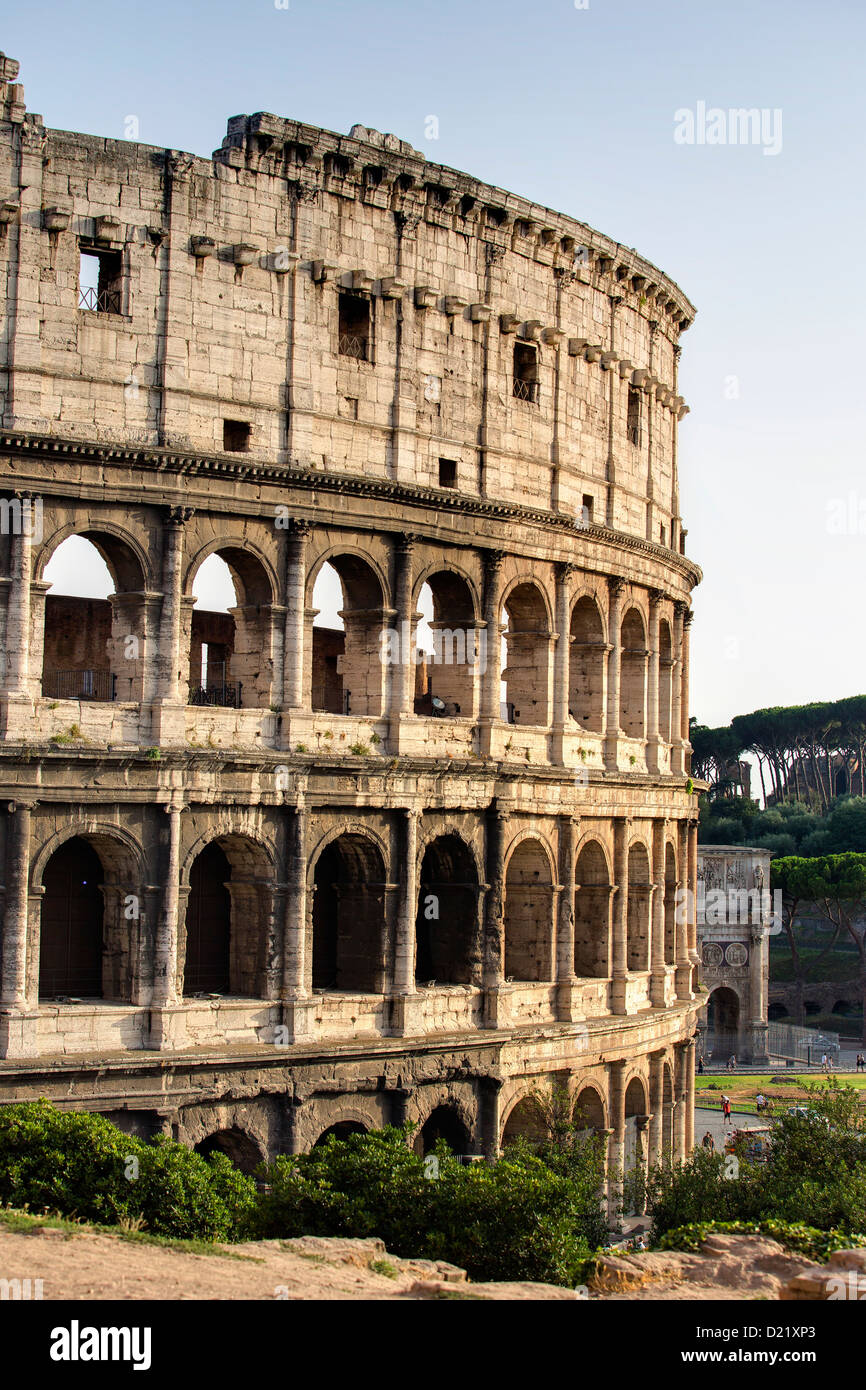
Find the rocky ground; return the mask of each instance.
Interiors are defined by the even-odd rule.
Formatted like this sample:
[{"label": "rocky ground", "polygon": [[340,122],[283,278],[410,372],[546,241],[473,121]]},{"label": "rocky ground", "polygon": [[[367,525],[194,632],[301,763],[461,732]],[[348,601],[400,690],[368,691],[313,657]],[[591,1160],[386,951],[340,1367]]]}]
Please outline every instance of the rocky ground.
[{"label": "rocky ground", "polygon": [[[309,1237],[216,1247],[204,1254],[136,1241],[88,1229],[37,1225],[21,1231],[0,1227],[0,1279],[41,1279],[44,1300],[155,1299],[159,1300],[238,1299],[340,1300],[447,1299],[516,1300],[740,1300],[827,1297],[822,1290],[828,1271],[763,1237],[715,1235],[708,1237],[700,1254],[650,1252],[614,1253],[603,1259],[587,1291],[533,1283],[469,1283],[464,1271],[442,1262],[402,1259],[388,1253],[382,1241]],[[866,1252],[848,1252],[860,1269],[866,1286]]]}]

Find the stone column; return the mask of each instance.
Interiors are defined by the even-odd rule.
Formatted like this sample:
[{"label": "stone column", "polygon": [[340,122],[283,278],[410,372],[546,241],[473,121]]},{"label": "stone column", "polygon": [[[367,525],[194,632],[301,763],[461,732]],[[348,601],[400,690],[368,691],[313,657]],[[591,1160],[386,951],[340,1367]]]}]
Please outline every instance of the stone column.
[{"label": "stone column", "polygon": [[391,1033],[396,1036],[404,1036],[421,1031],[420,1000],[416,990],[415,973],[416,949],[416,923],[418,907],[418,814],[414,806],[399,810],[399,856],[400,874],[391,1004]]},{"label": "stone column", "polygon": [[695,1092],[695,1040],[691,1040],[684,1046],[684,1062],[686,1078],[686,1120],[685,1131],[686,1157],[694,1147],[694,1114]]},{"label": "stone column", "polygon": [[624,1077],[626,1064],[625,1060],[617,1060],[609,1063],[610,1118],[611,1130],[608,1149],[608,1217],[611,1224],[616,1221],[622,1196],[622,1183],[625,1160],[625,1094]]},{"label": "stone column", "polygon": [[309,1040],[314,1034],[314,1002],[310,996],[307,981],[307,860],[306,851],[308,811],[300,800],[296,807],[289,809],[290,820],[287,839],[286,892],[283,937],[282,1019],[289,1043]]},{"label": "stone column", "polygon": [[28,496],[15,495],[11,505],[18,503],[21,509],[19,529],[14,530],[10,541],[11,561],[11,582],[9,591],[6,630],[6,662],[5,683],[8,694],[26,696],[29,691],[31,651],[32,515],[32,499]]},{"label": "stone column", "polygon": [[304,674],[305,602],[307,559],[307,541],[310,531],[309,523],[295,520],[291,523],[287,542],[285,584],[286,600],[283,691],[283,707],[288,710],[300,710],[304,708]]},{"label": "stone column", "polygon": [[494,724],[500,717],[501,653],[501,603],[502,585],[501,570],[503,555],[497,551],[484,551],[484,607],[483,612],[485,628],[486,664],[481,680],[480,723],[480,751],[482,756],[491,754]]},{"label": "stone column", "polygon": [[554,659],[554,684],[552,730],[553,740],[552,761],[560,763],[566,762],[565,736],[569,726],[570,648],[571,642],[570,625],[572,577],[577,567],[570,563],[561,563],[556,565],[556,614],[557,642]]},{"label": "stone column", "polygon": [[183,741],[185,737],[185,721],[184,710],[187,703],[187,693],[181,689],[181,670],[183,663],[181,648],[185,627],[182,589],[184,557],[184,525],[192,514],[192,508],[172,507],[166,510],[163,532],[162,604],[156,660],[158,676],[157,682],[158,696],[152,712],[152,736],[157,744]]},{"label": "stone column", "polygon": [[688,877],[690,892],[687,931],[687,952],[690,963],[696,968],[700,966],[700,956],[697,943],[697,882],[698,860],[698,818],[696,814],[689,822],[688,859]]},{"label": "stone column", "polygon": [[[403,718],[412,714],[414,709],[415,671],[415,644],[413,638],[413,607],[412,603],[414,535],[404,534],[396,538],[394,562],[395,585],[394,589],[396,613],[395,622],[397,641],[396,664],[390,665],[389,722],[390,752],[404,751],[401,745],[401,725]],[[403,732],[402,745],[406,744],[406,731]]]},{"label": "stone column", "polygon": [[682,695],[683,619],[688,606],[681,601],[674,603],[671,682],[672,686],[671,727],[671,772],[681,775],[685,767],[681,737],[682,719]]},{"label": "stone column", "polygon": [[682,1163],[690,1151],[689,1134],[693,1132],[693,1117],[690,1122],[688,1113],[690,1086],[690,1070],[692,1074],[691,1084],[693,1087],[693,1045],[689,1043],[677,1044],[675,1051],[676,1064],[675,1074],[676,1102],[674,1116],[674,1162]]},{"label": "stone column", "polygon": [[620,715],[621,663],[621,622],[622,598],[625,582],[617,578],[608,578],[609,594],[608,638],[610,645],[607,664],[607,704],[605,738],[605,758],[609,766],[615,767],[617,761]]},{"label": "stone column", "polygon": [[162,809],[168,814],[166,842],[161,858],[164,869],[162,905],[157,924],[155,946],[154,979],[151,1002],[149,1048],[156,1050],[167,1050],[180,1043],[182,1031],[181,1021],[177,1011],[180,1000],[178,989],[178,948],[179,940],[181,815],[184,808],[180,801],[174,800]]},{"label": "stone column", "polygon": [[764,1063],[768,1057],[767,986],[769,941],[764,925],[752,923],[750,931],[749,979],[750,983],[751,1025],[750,1050],[752,1063]]},{"label": "stone column", "polygon": [[488,1160],[495,1160],[500,1155],[501,1106],[501,1091],[505,1079],[495,1071],[479,1078],[479,1119],[481,1151]]},{"label": "stone column", "polygon": [[574,817],[561,814],[558,818],[558,865],[559,885],[557,927],[556,975],[557,985],[557,1016],[560,1021],[574,1022],[574,1008],[576,1000],[577,986],[574,967],[574,915],[576,856],[576,827]]},{"label": "stone column", "polygon": [[8,806],[9,815],[7,829],[5,874],[6,886],[0,960],[0,1057],[26,1056],[37,1049],[31,1021],[27,1017],[28,994],[27,979],[30,856],[32,805],[12,801]]},{"label": "stone column", "polygon": [[663,1066],[664,1050],[659,1050],[649,1054],[649,1103],[650,1115],[648,1153],[648,1163],[651,1167],[661,1164],[663,1153]]},{"label": "stone column", "polygon": [[[689,745],[689,683],[690,661],[690,629],[693,618],[693,612],[687,608],[683,615],[681,684],[680,699],[680,726],[679,733],[684,745]],[[688,767],[684,761],[683,771],[688,771]],[[685,750],[686,756],[689,750],[688,746]]]},{"label": "stone column", "polygon": [[484,933],[482,957],[482,979],[484,991],[484,1027],[497,1028],[508,1023],[507,995],[502,994],[504,933],[504,835],[507,813],[500,809],[494,800],[487,809],[485,820],[487,890],[484,903]]},{"label": "stone column", "polygon": [[647,724],[646,756],[648,771],[659,772],[661,743],[659,727],[660,663],[660,627],[661,605],[664,596],[660,590],[650,590],[650,601]]},{"label": "stone column", "polygon": [[614,822],[614,888],[612,913],[613,925],[611,1007],[614,1014],[627,1014],[628,955],[627,950],[628,910],[628,865],[627,846],[630,821],[625,817],[615,817]]},{"label": "stone column", "polygon": [[653,823],[652,844],[652,867],[653,883],[652,906],[650,1003],[655,1007],[664,1007],[666,976],[664,952],[665,914],[665,844],[667,821],[658,817]]}]

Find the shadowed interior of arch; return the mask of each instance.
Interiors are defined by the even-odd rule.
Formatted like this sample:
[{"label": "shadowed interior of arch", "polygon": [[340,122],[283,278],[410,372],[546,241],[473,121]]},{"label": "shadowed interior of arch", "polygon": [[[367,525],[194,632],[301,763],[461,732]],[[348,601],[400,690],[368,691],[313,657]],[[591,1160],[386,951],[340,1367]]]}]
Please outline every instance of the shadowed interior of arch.
[{"label": "shadowed interior of arch", "polygon": [[469,1132],[453,1105],[440,1105],[435,1108],[422,1126],[415,1139],[413,1147],[416,1153],[426,1156],[441,1138],[454,1154],[465,1154],[469,1149]]},{"label": "shadowed interior of arch", "polygon": [[421,865],[418,910],[416,925],[416,981],[420,984],[469,984],[478,983],[477,874],[471,853],[457,834],[446,834],[436,838],[426,848]]},{"label": "shadowed interior of arch", "polygon": [[551,977],[553,958],[554,902],[549,857],[539,840],[528,838],[520,842],[510,856],[506,874],[504,920],[504,972],[506,977],[518,981],[548,981]]},{"label": "shadowed interior of arch", "polygon": [[603,850],[597,841],[590,840],[582,848],[577,858],[575,873],[574,926],[574,971],[577,978],[607,978],[610,974],[610,907],[611,893],[610,874]]},{"label": "shadowed interior of arch", "polygon": [[384,906],[385,892],[385,870],[381,850],[363,835],[345,833],[323,848],[315,866],[312,918],[312,983],[314,989],[324,991],[382,993],[385,985],[386,931]]},{"label": "shadowed interior of arch", "polygon": [[268,997],[270,984],[267,948],[273,893],[273,870],[262,847],[243,835],[227,835],[211,841],[196,856],[189,870],[189,887],[179,960],[185,997],[215,994],[256,998]]},{"label": "shadowed interior of arch", "polygon": [[387,666],[383,660],[381,636],[384,617],[384,597],[381,584],[372,566],[356,555],[340,554],[331,556],[318,570],[312,592],[312,616],[307,647],[309,664],[308,687],[311,691],[312,709],[339,715],[379,715],[383,712]]},{"label": "shadowed interior of arch", "polygon": [[512,590],[505,602],[502,616],[505,628],[506,663],[501,674],[505,689],[504,703],[507,721],[514,724],[546,725],[549,717],[549,655],[550,633],[548,614],[540,589],[533,583],[521,583]]},{"label": "shadowed interior of arch", "polygon": [[271,617],[271,585],[263,565],[256,557],[238,547],[226,546],[210,554],[196,570],[191,587],[197,603],[188,615],[189,704],[267,709],[271,701],[273,666],[273,641]]},{"label": "shadowed interior of arch", "polygon": [[134,995],[142,918],[140,912],[129,912],[130,894],[136,892],[137,876],[128,847],[107,835],[72,836],[56,849],[43,868],[39,947],[39,997],[44,999],[79,998],[131,1001]]}]

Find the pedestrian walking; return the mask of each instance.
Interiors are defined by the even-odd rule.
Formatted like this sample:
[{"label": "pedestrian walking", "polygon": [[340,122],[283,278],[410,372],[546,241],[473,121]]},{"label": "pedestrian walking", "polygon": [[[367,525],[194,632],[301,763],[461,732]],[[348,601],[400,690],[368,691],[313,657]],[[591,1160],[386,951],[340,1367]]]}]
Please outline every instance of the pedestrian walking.
[{"label": "pedestrian walking", "polygon": [[823,1071],[826,1072],[827,1070],[828,1059],[826,1053],[823,1053],[821,1059],[821,1066]]},{"label": "pedestrian walking", "polygon": [[703,1137],[702,1142],[702,1147],[709,1150],[714,1151],[715,1146],[713,1137],[710,1131],[707,1131]]},{"label": "pedestrian walking", "polygon": [[[699,1054],[698,1059],[697,1066],[697,1070],[699,1075],[704,1075],[704,1063],[703,1054]],[[858,1062],[860,1060],[858,1057]]]},{"label": "pedestrian walking", "polygon": [[722,1102],[723,1120],[726,1125],[731,1122],[731,1105],[730,1098],[726,1095],[722,1095]]}]

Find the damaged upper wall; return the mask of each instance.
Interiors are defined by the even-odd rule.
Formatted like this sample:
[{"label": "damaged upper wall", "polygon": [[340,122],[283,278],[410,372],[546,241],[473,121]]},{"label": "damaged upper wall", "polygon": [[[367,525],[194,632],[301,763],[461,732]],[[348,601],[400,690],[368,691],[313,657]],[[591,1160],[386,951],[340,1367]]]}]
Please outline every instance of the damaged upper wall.
[{"label": "damaged upper wall", "polygon": [[[356,126],[346,137],[263,113],[231,118],[223,145],[210,161],[172,150],[48,129],[26,112],[15,63],[0,58],[0,270],[6,294],[0,380],[4,429],[76,441],[215,454],[247,452],[255,459],[295,468],[360,474],[578,515],[677,550],[683,549],[676,466],[677,423],[687,409],[677,388],[678,338],[695,313],[677,286],[641,257],[572,219],[428,161],[404,141]],[[89,257],[90,290],[81,275],[81,253]]]}]

